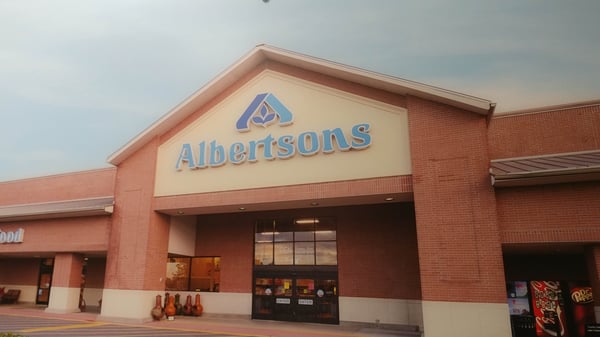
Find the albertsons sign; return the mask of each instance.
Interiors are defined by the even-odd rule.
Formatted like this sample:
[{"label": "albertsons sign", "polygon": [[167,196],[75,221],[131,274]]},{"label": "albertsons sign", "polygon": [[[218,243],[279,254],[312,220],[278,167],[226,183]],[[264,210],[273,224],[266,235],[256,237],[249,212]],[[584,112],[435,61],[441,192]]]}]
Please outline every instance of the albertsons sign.
[{"label": "albertsons sign", "polygon": [[[283,160],[292,158],[297,154],[305,157],[323,153],[343,152],[353,150],[366,150],[371,144],[370,123],[358,123],[347,129],[335,127],[318,131],[306,131],[296,134],[286,134],[274,136],[270,133],[264,138],[242,142],[223,143],[217,139],[200,140],[196,143],[185,143],[181,145],[175,166],[177,170],[192,169],[214,168],[229,164],[239,165],[248,162],[252,163],[261,160]],[[238,132],[251,132],[251,126],[266,128],[276,125],[280,127],[285,127],[293,124],[294,118],[292,112],[271,93],[262,93],[257,95],[237,121],[235,127]]]}]

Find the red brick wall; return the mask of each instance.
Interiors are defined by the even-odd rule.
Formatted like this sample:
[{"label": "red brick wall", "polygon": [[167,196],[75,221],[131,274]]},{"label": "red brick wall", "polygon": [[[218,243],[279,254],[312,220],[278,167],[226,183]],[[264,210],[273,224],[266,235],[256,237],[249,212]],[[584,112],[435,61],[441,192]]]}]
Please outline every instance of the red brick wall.
[{"label": "red brick wall", "polygon": [[[600,207],[589,207],[600,203],[600,182],[583,182],[582,183],[554,184],[527,187],[501,188],[496,189],[498,217],[504,243],[589,242],[600,242],[600,227],[597,222],[600,217]],[[491,120],[489,133],[490,153],[492,158],[502,158],[559,153],[600,149],[600,103],[590,105],[565,107],[557,109],[496,117]]]},{"label": "red brick wall", "polygon": [[600,104],[580,107],[565,108],[543,112],[503,116],[499,116],[491,119],[489,129],[489,151],[491,159],[570,152],[600,149]]},{"label": "red brick wall", "polygon": [[106,264],[106,258],[100,258],[90,257],[87,262],[86,267],[86,288],[104,288],[104,283]]},{"label": "red brick wall", "polygon": [[59,253],[55,255],[53,276],[52,283],[53,286],[63,287],[78,288],[81,286],[82,280],[83,260],[83,256],[79,254],[63,253]]},{"label": "red brick wall", "polygon": [[36,286],[38,282],[38,278],[40,266],[40,259],[24,258],[4,258],[0,260],[0,287],[10,284]]},{"label": "red brick wall", "polygon": [[111,168],[86,171],[65,174],[4,182],[0,182],[0,205],[13,205],[78,199],[108,196],[112,196],[115,182],[116,169]]},{"label": "red brick wall", "polygon": [[111,217],[107,216],[95,216],[91,217],[54,219],[45,220],[27,221],[3,224],[0,227],[4,231],[13,231],[19,228],[23,228],[25,230],[23,243],[15,244],[6,244],[0,245],[0,253],[6,252],[39,253],[70,252],[93,252],[106,251],[108,244],[109,229],[111,221]]},{"label": "red brick wall", "polygon": [[338,229],[338,248],[339,294],[344,296],[407,299],[421,299],[421,294],[416,233],[413,204],[387,204],[368,206],[345,207],[337,209]]},{"label": "red brick wall", "polygon": [[600,182],[585,182],[581,183],[557,184],[538,186],[511,188],[500,188],[496,190],[498,216],[503,243],[524,243],[565,242],[600,242],[600,207],[594,207],[590,205],[600,205]]},{"label": "red brick wall", "polygon": [[251,292],[254,231],[254,225],[255,217],[242,213],[237,214],[198,216],[196,256],[221,256],[220,291],[225,292]]},{"label": "red brick wall", "polygon": [[105,288],[118,289],[153,290],[164,289],[169,228],[169,217],[152,211],[152,201],[154,189],[156,154],[158,143],[155,139],[132,155],[119,165],[116,181],[115,196],[116,204],[110,236],[107,260],[107,265],[105,283]]},{"label": "red brick wall", "polygon": [[258,219],[281,217],[316,216],[335,216],[337,220],[339,285],[339,295],[350,296],[412,299],[420,299],[419,274],[413,204],[388,204],[382,205],[309,209],[199,216],[198,221],[196,256],[221,256],[221,281],[220,290],[224,292],[251,292],[252,283],[254,223]]},{"label": "red brick wall", "polygon": [[408,113],[413,176],[413,184],[423,300],[504,303],[506,295],[501,245],[497,224],[494,192],[488,174],[487,132],[485,116],[413,97],[408,97]]}]

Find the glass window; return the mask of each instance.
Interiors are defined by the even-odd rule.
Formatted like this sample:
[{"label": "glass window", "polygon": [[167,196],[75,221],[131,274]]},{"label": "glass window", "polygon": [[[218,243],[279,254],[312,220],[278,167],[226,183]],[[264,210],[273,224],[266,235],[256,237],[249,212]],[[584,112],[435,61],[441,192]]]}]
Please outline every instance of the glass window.
[{"label": "glass window", "polygon": [[275,288],[274,295],[277,296],[286,296],[291,297],[292,295],[292,279],[289,279],[275,278],[274,282],[275,284]]},{"label": "glass window", "polygon": [[190,289],[197,291],[218,291],[220,280],[220,257],[198,257],[192,258],[191,267]]},{"label": "glass window", "polygon": [[255,243],[255,265],[273,265],[273,245],[270,241],[269,243]]},{"label": "glass window", "polygon": [[177,291],[201,291],[218,292],[220,281],[220,265],[221,261],[220,257],[208,257],[178,258],[172,257],[167,260],[167,274],[165,286],[166,290]]},{"label": "glass window", "polygon": [[275,242],[288,242],[293,241],[293,232],[275,232],[274,239]]},{"label": "glass window", "polygon": [[294,247],[294,261],[296,265],[315,265],[315,245],[314,240],[310,242],[295,242]]},{"label": "glass window", "polygon": [[274,243],[274,264],[279,265],[293,265],[293,242],[286,242],[282,243]]},{"label": "glass window", "polygon": [[314,296],[315,292],[315,283],[313,279],[296,279],[296,292],[299,296],[303,297],[307,297]]},{"label": "glass window", "polygon": [[295,238],[294,236],[295,241],[313,241],[315,240],[314,231],[299,231],[295,232]]},{"label": "glass window", "polygon": [[336,240],[336,231],[334,230],[317,230],[315,233],[316,240],[319,241],[325,241]]},{"label": "glass window", "polygon": [[255,265],[337,265],[336,225],[334,217],[323,217],[317,218],[307,217],[292,219],[281,219],[261,220],[257,221],[255,236]]},{"label": "glass window", "polygon": [[255,294],[258,295],[263,295],[268,296],[272,295],[273,289],[273,279],[269,278],[256,278],[255,287]]},{"label": "glass window", "polygon": [[316,265],[337,265],[337,246],[335,241],[325,241],[323,242],[316,242]]},{"label": "glass window", "polygon": [[188,289],[189,281],[189,274],[190,258],[169,258],[167,264],[167,272],[165,284],[166,290],[177,290],[184,291]]}]

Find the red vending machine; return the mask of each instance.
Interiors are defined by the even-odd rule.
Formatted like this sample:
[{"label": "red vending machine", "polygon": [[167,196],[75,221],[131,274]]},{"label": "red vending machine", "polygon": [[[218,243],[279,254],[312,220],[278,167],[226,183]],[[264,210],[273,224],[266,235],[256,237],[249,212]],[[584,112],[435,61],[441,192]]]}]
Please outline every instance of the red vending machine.
[{"label": "red vending machine", "polygon": [[569,294],[572,316],[572,324],[577,337],[585,337],[586,335],[585,328],[586,324],[594,324],[595,322],[594,306],[593,301],[592,288],[586,284],[575,282],[569,282]]},{"label": "red vending machine", "polygon": [[531,281],[530,284],[532,300],[533,313],[535,317],[535,323],[536,335],[539,337],[568,337],[565,308],[560,282],[556,281]]}]

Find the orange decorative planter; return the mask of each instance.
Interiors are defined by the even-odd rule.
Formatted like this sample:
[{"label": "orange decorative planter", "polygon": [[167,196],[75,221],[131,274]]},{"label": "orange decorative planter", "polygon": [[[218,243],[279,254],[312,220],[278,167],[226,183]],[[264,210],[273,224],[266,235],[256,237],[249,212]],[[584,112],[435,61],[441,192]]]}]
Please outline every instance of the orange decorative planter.
[{"label": "orange decorative planter", "polygon": [[196,294],[195,299],[195,303],[193,307],[193,315],[195,316],[199,316],[201,315],[203,311],[203,307],[200,303],[200,294]]},{"label": "orange decorative planter", "polygon": [[192,315],[193,307],[192,303],[192,299],[191,295],[187,295],[186,302],[186,303],[183,307],[183,314],[186,315]]},{"label": "orange decorative planter", "polygon": [[167,318],[175,316],[176,312],[176,308],[174,302],[174,296],[169,295],[167,304],[165,307],[164,311]]},{"label": "orange decorative planter", "polygon": [[163,318],[163,309],[161,305],[161,296],[157,294],[156,299],[155,305],[154,307],[151,311],[151,315],[153,319],[157,321]]}]

